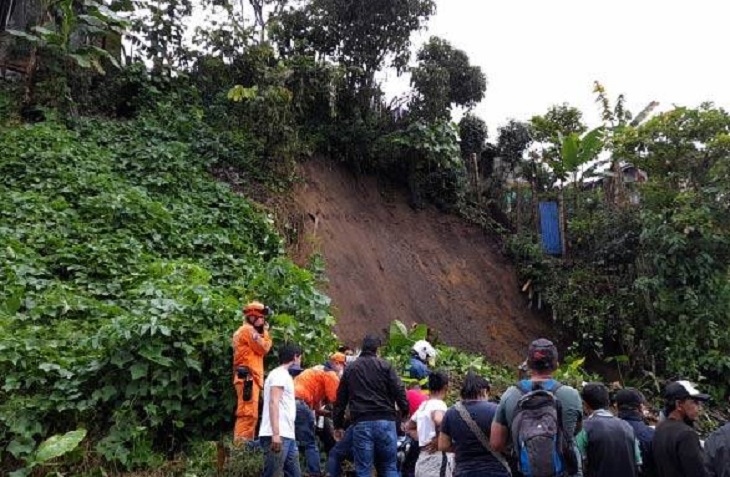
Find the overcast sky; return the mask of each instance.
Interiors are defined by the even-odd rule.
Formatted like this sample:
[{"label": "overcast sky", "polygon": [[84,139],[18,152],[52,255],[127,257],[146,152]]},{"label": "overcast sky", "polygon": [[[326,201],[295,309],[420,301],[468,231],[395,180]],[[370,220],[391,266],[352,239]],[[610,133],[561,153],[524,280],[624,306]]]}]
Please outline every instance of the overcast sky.
[{"label": "overcast sky", "polygon": [[[488,123],[490,137],[496,137],[496,128],[511,118],[527,121],[532,115],[544,113],[550,105],[566,102],[581,109],[589,126],[599,126],[599,114],[592,89],[594,80],[601,81],[612,99],[624,92],[630,110],[636,114],[652,100],[660,101],[660,109],[668,109],[673,105],[696,106],[705,100],[730,109],[730,3],[720,0],[613,0],[607,1],[585,0],[437,0],[438,12],[430,21],[428,30],[416,38],[417,47],[433,34],[442,37],[467,53],[472,63],[481,67],[489,80],[486,96],[475,112]],[[384,87],[390,95],[408,90],[408,81],[388,73]]]}]

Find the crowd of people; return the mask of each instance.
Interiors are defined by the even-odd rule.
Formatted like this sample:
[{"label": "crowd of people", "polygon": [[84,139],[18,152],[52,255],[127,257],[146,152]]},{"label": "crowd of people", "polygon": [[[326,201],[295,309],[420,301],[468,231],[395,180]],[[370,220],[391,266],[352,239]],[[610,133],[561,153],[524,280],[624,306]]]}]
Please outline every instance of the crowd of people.
[{"label": "crowd of people", "polygon": [[[304,456],[305,476],[341,476],[344,462],[350,461],[356,477],[371,477],[374,471],[381,477],[506,477],[514,475],[528,477],[575,476],[606,477],[730,477],[730,423],[711,434],[703,445],[694,427],[703,403],[710,399],[688,381],[676,381],[665,386],[663,418],[656,428],[645,423],[647,404],[641,392],[631,388],[622,389],[612,395],[603,383],[585,383],[579,390],[552,378],[558,367],[558,350],[551,341],[541,338],[530,343],[523,369],[525,375],[502,394],[497,404],[491,401],[489,379],[470,370],[461,380],[460,399],[450,407],[446,403],[450,385],[449,375],[433,368],[437,352],[425,339],[412,346],[407,391],[393,364],[377,355],[381,342],[376,336],[366,335],[357,356],[346,346],[331,354],[326,363],[302,370],[302,349],[291,342],[278,347],[278,366],[264,377],[263,358],[273,347],[266,320],[271,310],[257,301],[244,307],[244,324],[233,334],[234,362],[233,384],[238,398],[233,442],[243,447],[260,449],[264,456],[264,476],[300,477],[300,452]],[[259,422],[259,395],[263,393],[262,410]],[[325,471],[322,467],[322,450],[327,455]]]}]

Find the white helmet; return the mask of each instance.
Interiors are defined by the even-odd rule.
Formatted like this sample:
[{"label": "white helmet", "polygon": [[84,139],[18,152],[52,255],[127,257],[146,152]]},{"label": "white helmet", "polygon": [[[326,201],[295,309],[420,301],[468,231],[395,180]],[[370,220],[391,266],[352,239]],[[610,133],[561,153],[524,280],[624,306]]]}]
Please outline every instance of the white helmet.
[{"label": "white helmet", "polygon": [[437,353],[436,349],[426,340],[420,340],[413,344],[412,350],[422,361],[426,362],[435,357]]}]

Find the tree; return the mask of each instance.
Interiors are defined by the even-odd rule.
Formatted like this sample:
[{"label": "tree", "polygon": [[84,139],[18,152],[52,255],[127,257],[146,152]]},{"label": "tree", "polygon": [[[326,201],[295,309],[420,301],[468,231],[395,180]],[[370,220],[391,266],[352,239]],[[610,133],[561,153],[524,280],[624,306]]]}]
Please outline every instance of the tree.
[{"label": "tree", "polygon": [[678,107],[654,117],[642,125],[624,130],[614,138],[619,154],[648,172],[649,182],[642,189],[642,221],[641,246],[643,254],[635,287],[645,295],[646,313],[652,325],[645,332],[652,341],[651,349],[665,349],[660,365],[673,373],[702,375],[725,380],[730,366],[730,266],[730,212],[728,172],[730,161],[730,115],[724,110],[707,103],[695,108]]},{"label": "tree", "polygon": [[138,47],[144,59],[151,60],[154,72],[159,73],[165,72],[169,74],[173,71],[187,64],[190,56],[185,40],[187,19],[191,16],[193,9],[192,0],[138,0],[136,7],[132,7],[133,17],[133,30],[137,35],[132,37],[133,44]]},{"label": "tree", "polygon": [[[313,0],[296,9],[290,9],[282,13],[281,25],[296,26],[296,39],[309,45],[313,51],[338,63],[346,69],[352,88],[372,88],[375,73],[388,63],[402,71],[410,59],[411,34],[420,29],[435,11],[435,0],[372,0],[365,2],[353,2],[349,0]],[[287,32],[281,32],[282,38],[293,39]]]},{"label": "tree", "polygon": [[551,106],[545,114],[541,116],[533,116],[529,121],[533,134],[534,140],[539,143],[544,143],[543,155],[546,159],[553,158],[558,155],[560,146],[560,136],[567,136],[574,133],[579,135],[586,131],[587,127],[583,122],[582,112],[576,108],[565,103],[564,104]]},{"label": "tree", "polygon": [[466,113],[459,122],[459,131],[461,152],[463,157],[467,157],[471,154],[481,155],[485,148],[487,136],[487,125],[482,119],[470,113]]},{"label": "tree", "polygon": [[419,62],[417,66],[411,69],[411,83],[416,93],[412,106],[417,115],[425,120],[448,119],[452,106],[459,106],[472,109],[483,98],[486,90],[486,77],[479,66],[471,66],[467,54],[463,51],[455,48],[448,42],[437,37],[431,37],[427,43],[419,50],[417,57]]},{"label": "tree", "polygon": [[605,194],[606,203],[610,206],[622,205],[626,203],[625,196],[625,188],[621,164],[626,158],[622,156],[620,147],[614,147],[617,137],[625,136],[628,131],[642,123],[659,104],[655,101],[650,102],[634,119],[632,114],[625,106],[625,99],[623,95],[619,95],[612,110],[610,101],[603,85],[596,81],[594,85],[594,91],[597,95],[596,102],[600,104],[605,131],[604,140],[606,148],[613,151],[610,160],[610,170],[606,181]]},{"label": "tree", "polygon": [[528,124],[514,120],[510,120],[506,125],[499,128],[498,142],[497,145],[499,152],[499,156],[505,163],[509,172],[513,174],[520,163],[527,148],[533,142],[532,132]]}]

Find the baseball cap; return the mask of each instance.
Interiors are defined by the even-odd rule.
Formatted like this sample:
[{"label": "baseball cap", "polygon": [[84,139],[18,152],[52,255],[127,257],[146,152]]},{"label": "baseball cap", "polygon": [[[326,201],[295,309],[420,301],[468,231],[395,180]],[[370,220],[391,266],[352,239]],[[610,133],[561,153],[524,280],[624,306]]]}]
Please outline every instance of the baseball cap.
[{"label": "baseball cap", "polygon": [[616,405],[620,408],[625,408],[638,409],[645,401],[643,394],[637,390],[633,388],[626,388],[620,390],[616,393],[615,398]]},{"label": "baseball cap", "polygon": [[706,401],[710,400],[710,396],[707,394],[700,393],[691,382],[684,380],[672,382],[666,386],[664,395],[667,400],[677,400],[688,399],[688,398],[699,401]]},{"label": "baseball cap", "polygon": [[531,343],[528,349],[527,363],[530,368],[539,370],[548,369],[557,365],[558,355],[556,346],[549,340],[541,338],[536,340]]}]

